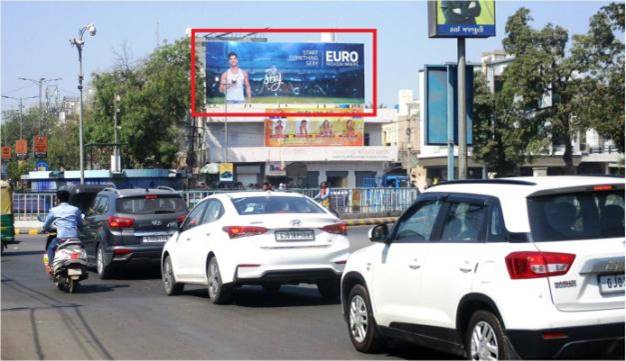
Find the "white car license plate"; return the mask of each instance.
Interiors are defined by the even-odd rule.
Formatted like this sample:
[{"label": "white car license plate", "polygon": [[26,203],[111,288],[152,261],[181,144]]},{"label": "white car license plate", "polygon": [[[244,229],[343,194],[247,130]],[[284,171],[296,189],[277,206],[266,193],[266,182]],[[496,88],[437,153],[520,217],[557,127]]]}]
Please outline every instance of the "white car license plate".
[{"label": "white car license plate", "polygon": [[610,293],[625,292],[625,285],[624,281],[625,277],[624,274],[616,274],[612,275],[607,275],[599,276],[600,292],[604,294]]},{"label": "white car license plate", "polygon": [[78,276],[82,274],[82,271],[79,269],[73,269],[71,268],[67,270],[68,274],[68,276]]},{"label": "white car license plate", "polygon": [[143,239],[143,243],[161,243],[166,242],[168,237],[164,235],[161,235],[157,236],[144,236]]},{"label": "white car license plate", "polygon": [[310,241],[315,239],[314,231],[310,230],[291,230],[287,231],[275,231],[275,237],[276,241]]}]

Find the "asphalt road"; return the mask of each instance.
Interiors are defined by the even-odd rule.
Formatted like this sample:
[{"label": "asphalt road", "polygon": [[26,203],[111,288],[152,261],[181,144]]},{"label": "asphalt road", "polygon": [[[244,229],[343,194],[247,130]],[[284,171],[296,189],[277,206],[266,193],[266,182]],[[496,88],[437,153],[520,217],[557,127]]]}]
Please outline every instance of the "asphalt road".
[{"label": "asphalt road", "polygon": [[[277,294],[266,293],[259,287],[243,287],[237,291],[233,305],[219,306],[211,304],[204,288],[187,286],[183,295],[174,297],[165,297],[158,267],[135,267],[127,269],[118,279],[101,281],[94,275],[81,283],[79,293],[70,295],[56,289],[44,273],[41,261],[44,236],[17,236],[19,243],[11,245],[1,260],[1,359],[374,359],[397,358],[420,359],[448,358],[453,357],[403,343],[393,343],[385,353],[370,355],[359,353],[353,349],[348,336],[347,327],[342,318],[339,304],[324,301],[313,286],[286,286]],[[349,232],[352,248],[357,249],[367,245],[366,235],[368,227],[353,227]]]}]

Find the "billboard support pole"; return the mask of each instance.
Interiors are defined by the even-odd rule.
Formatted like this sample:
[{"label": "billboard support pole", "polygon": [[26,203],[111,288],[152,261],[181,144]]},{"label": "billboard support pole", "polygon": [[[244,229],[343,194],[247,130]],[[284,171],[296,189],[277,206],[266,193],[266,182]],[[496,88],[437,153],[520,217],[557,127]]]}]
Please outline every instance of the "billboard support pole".
[{"label": "billboard support pole", "polygon": [[458,160],[459,158],[458,170],[459,174],[458,179],[462,180],[467,178],[467,150],[466,107],[466,70],[465,47],[465,38],[459,37],[457,40],[457,93],[458,115],[457,119],[458,123],[458,135],[459,149]]},{"label": "billboard support pole", "polygon": [[447,167],[447,180],[450,181],[455,179],[454,170],[454,114],[453,115],[454,107],[454,91],[452,75],[453,66],[449,64],[447,67],[447,144],[448,148]]}]

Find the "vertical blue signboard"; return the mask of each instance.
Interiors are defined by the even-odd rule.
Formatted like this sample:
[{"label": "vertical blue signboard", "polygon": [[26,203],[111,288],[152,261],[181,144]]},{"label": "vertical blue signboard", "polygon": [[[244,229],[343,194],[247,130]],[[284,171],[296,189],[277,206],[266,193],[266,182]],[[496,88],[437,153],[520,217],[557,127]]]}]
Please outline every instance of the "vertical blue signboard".
[{"label": "vertical blue signboard", "polygon": [[[457,80],[456,65],[428,65],[425,67],[426,97],[425,95],[426,102],[425,106],[426,116],[426,145],[447,145],[448,135],[447,137],[448,99],[447,85],[450,80],[453,90],[454,97],[452,103],[454,131],[454,143],[458,145],[458,123]],[[466,120],[467,124],[467,144],[472,145],[472,124],[473,102],[473,66],[466,66],[466,104],[467,116]],[[452,73],[447,73],[449,68]]]}]

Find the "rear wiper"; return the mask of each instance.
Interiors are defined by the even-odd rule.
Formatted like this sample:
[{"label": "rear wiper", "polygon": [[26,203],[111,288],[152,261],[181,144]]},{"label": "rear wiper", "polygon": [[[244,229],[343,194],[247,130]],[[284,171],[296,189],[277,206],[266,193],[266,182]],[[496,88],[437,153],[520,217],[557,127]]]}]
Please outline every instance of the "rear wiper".
[{"label": "rear wiper", "polygon": [[175,211],[171,210],[157,210],[153,212],[156,214],[165,213],[175,213]]}]

